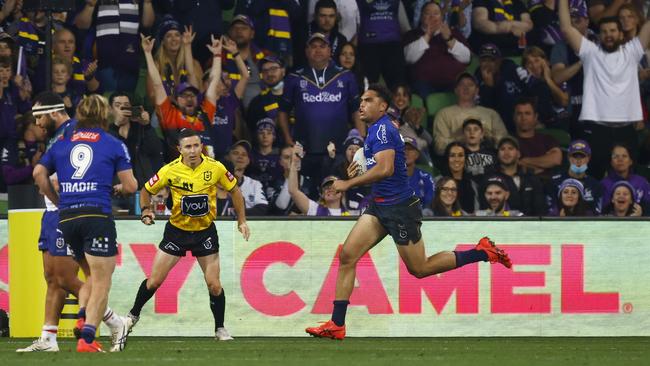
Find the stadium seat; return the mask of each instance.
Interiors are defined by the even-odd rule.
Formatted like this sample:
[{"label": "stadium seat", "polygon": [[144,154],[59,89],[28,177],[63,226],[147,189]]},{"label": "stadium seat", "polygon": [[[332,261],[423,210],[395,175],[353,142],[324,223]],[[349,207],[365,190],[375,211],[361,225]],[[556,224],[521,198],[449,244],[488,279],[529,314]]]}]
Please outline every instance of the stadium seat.
[{"label": "stadium seat", "polygon": [[416,94],[412,94],[411,99],[411,103],[410,105],[411,107],[422,108],[424,107],[424,103],[422,99],[419,95]]},{"label": "stadium seat", "polygon": [[522,56],[509,56],[511,57],[506,57],[511,60],[515,63],[520,66],[522,66]]},{"label": "stadium seat", "polygon": [[454,93],[450,92],[440,92],[436,93],[429,94],[426,100],[426,107],[429,117],[433,118],[438,111],[443,108],[452,105],[456,102],[456,97]]},{"label": "stadium seat", "polygon": [[538,129],[537,132],[543,134],[548,135],[556,139],[562,150],[566,150],[571,142],[571,138],[568,132],[561,129],[546,128],[542,129]]},{"label": "stadium seat", "polygon": [[471,60],[468,66],[466,67],[465,71],[473,75],[474,75],[475,72],[479,65],[479,59],[476,55],[472,54]]}]

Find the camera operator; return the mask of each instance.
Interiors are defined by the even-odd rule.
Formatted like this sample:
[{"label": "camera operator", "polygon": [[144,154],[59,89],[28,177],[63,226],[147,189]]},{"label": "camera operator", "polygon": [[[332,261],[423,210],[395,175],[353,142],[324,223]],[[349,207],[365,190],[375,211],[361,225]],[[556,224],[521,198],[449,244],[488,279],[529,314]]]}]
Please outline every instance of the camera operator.
[{"label": "camera operator", "polygon": [[[145,182],[159,170],[164,165],[163,154],[163,145],[150,123],[150,114],[140,106],[132,106],[129,95],[123,92],[114,92],[109,99],[112,123],[109,127],[109,133],[123,142],[127,146],[133,168],[134,175],[138,182],[138,190],[142,188]],[[128,207],[132,213],[132,199],[122,202],[118,199],[113,203],[121,208]]]}]

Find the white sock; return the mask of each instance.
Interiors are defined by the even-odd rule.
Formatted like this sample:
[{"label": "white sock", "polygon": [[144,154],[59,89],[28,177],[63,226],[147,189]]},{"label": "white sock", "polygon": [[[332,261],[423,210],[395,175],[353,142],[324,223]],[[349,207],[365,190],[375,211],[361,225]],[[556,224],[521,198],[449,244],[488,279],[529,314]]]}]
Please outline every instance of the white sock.
[{"label": "white sock", "polygon": [[110,307],[107,307],[104,315],[103,318],[104,323],[111,329],[120,328],[123,324],[121,318],[110,309]]},{"label": "white sock", "polygon": [[49,343],[55,343],[57,342],[57,338],[58,326],[54,325],[44,325],[42,328],[41,339],[44,340]]}]

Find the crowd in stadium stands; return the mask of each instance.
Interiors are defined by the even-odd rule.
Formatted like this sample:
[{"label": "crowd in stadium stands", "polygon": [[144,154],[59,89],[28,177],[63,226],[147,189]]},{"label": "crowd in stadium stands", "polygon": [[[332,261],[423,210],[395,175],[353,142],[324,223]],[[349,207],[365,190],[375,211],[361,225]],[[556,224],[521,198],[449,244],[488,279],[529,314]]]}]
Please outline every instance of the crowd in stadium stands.
[{"label": "crowd in stadium stands", "polygon": [[[207,0],[195,1],[151,0],[76,0],[76,11],[52,14],[51,85],[46,85],[45,29],[49,19],[43,11],[23,11],[21,0],[0,0],[0,147],[2,151],[0,192],[12,185],[33,184],[32,169],[45,151],[45,134],[31,115],[31,101],[40,91],[51,90],[61,96],[71,117],[82,97],[96,92],[107,97],[112,109],[110,133],[126,143],[140,189],[161,166],[177,157],[176,136],[182,127],[200,131],[206,154],[224,162],[238,179],[249,215],[288,215],[333,216],[359,215],[369,203],[368,186],[341,193],[330,188],[334,179],[347,179],[355,151],[363,148],[367,128],[358,116],[359,98],[370,83],[383,82],[393,91],[393,104],[387,112],[403,134],[409,182],[422,201],[425,216],[650,216],[650,128],[646,126],[650,101],[649,0]],[[137,212],[134,197],[114,197],[115,212]],[[235,214],[226,190],[219,192],[218,211],[222,217]],[[214,38],[222,38],[223,54],[214,57],[206,46]],[[153,198],[164,203],[168,191]]]}]

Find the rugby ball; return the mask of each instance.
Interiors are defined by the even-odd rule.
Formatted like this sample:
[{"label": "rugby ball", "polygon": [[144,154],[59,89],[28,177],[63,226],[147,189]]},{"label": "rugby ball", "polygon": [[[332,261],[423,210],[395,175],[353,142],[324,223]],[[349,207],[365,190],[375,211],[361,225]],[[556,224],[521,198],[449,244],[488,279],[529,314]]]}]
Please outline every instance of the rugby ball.
[{"label": "rugby ball", "polygon": [[367,171],[366,160],[364,153],[364,148],[362,147],[357,150],[354,155],[352,159],[352,161],[357,163],[358,165],[357,171],[357,175],[361,175],[365,173]]}]

